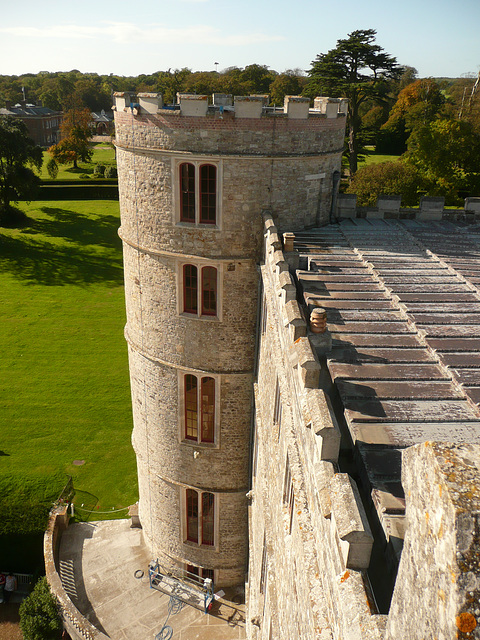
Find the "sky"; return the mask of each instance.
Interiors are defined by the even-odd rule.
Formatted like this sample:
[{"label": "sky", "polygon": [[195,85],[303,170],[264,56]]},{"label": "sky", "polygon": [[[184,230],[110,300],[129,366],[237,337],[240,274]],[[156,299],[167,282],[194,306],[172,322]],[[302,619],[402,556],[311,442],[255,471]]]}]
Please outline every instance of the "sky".
[{"label": "sky", "polygon": [[336,41],[359,29],[376,29],[378,44],[401,64],[416,67],[419,77],[457,77],[477,74],[480,70],[480,0],[301,0],[154,0],[105,2],[86,0],[76,3],[63,0],[25,0],[18,2],[3,0],[0,10],[0,75],[77,70],[85,73],[112,74],[124,76],[150,74],[156,71],[187,67],[194,71],[222,70],[231,66],[244,67],[252,63],[263,64],[279,72],[297,68],[307,71],[318,54],[325,53],[336,46]]}]

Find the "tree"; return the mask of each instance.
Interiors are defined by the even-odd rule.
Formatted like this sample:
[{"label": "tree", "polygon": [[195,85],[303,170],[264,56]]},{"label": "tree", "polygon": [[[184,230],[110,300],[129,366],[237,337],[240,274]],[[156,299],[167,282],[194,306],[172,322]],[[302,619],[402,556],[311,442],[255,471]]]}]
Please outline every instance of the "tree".
[{"label": "tree", "polygon": [[298,70],[288,70],[276,76],[271,84],[269,89],[271,101],[275,104],[283,106],[285,95],[300,95],[303,89],[305,82],[305,77],[301,75]]},{"label": "tree", "polygon": [[64,114],[61,126],[62,140],[57,144],[52,146],[48,150],[57,163],[64,164],[73,163],[74,169],[78,168],[78,161],[89,162],[93,154],[89,143],[92,133],[89,125],[92,119],[90,109],[80,106],[78,102],[72,101],[70,108]]},{"label": "tree", "polygon": [[401,195],[403,206],[414,206],[418,205],[419,196],[418,191],[423,187],[421,175],[415,167],[407,165],[402,162],[386,162],[364,166],[358,170],[347,189],[347,193],[353,193],[357,195],[357,201],[360,206],[374,206],[379,195]]},{"label": "tree", "polygon": [[372,29],[355,31],[349,34],[347,38],[338,40],[336,47],[325,54],[319,54],[313,62],[309,72],[310,80],[307,89],[311,95],[323,95],[333,97],[348,97],[348,116],[347,120],[348,138],[348,155],[351,177],[356,173],[357,161],[361,146],[360,142],[361,120],[360,108],[365,101],[380,99],[382,86],[387,82],[399,78],[402,72],[395,58],[385,53],[379,45],[375,44],[376,31]]},{"label": "tree", "polygon": [[22,603],[19,610],[20,618],[20,625],[24,640],[56,640],[60,638],[63,626],[60,618],[56,601],[50,590],[46,577],[42,577],[36,584],[32,592]]},{"label": "tree", "polygon": [[0,116],[0,223],[9,224],[25,216],[24,214],[11,206],[11,201],[16,203],[21,199],[29,199],[33,198],[40,180],[30,166],[40,170],[42,163],[42,151],[29,136],[27,127],[20,119],[9,116]]},{"label": "tree", "polygon": [[448,204],[454,205],[459,204],[459,191],[464,191],[470,193],[478,193],[480,186],[480,135],[470,122],[451,118],[441,118],[416,126],[408,140],[408,149],[405,155],[406,161],[416,167],[430,184],[429,195],[444,195]]}]

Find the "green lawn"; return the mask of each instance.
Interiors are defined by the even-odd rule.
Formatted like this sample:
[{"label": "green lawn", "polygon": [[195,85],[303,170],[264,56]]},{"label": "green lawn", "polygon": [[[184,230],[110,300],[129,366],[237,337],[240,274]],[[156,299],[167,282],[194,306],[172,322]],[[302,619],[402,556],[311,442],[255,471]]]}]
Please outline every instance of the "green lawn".
[{"label": "green lawn", "polygon": [[[114,164],[115,160],[115,151],[114,147],[106,143],[92,143],[93,151],[93,156],[90,163],[78,163],[78,168],[74,169],[71,165],[58,165],[59,169],[57,177],[58,180],[77,179],[84,174],[93,175],[94,168],[95,164]],[[50,177],[46,168],[46,164],[52,158],[46,150],[43,155],[43,164],[41,170],[38,175],[43,179],[49,180]]]},{"label": "green lawn", "polygon": [[[21,203],[32,222],[21,229],[0,229],[0,341],[2,345],[0,364],[0,435],[0,477],[10,477],[21,485],[26,479],[52,478],[55,491],[59,480],[72,474],[77,492],[77,503],[97,509],[95,518],[103,517],[98,513],[126,506],[137,500],[136,465],[130,441],[132,424],[126,344],[123,337],[125,319],[121,244],[117,234],[119,223],[118,201],[56,202]],[[73,461],[84,460],[84,466],[74,466]]]},{"label": "green lawn", "polygon": [[365,156],[366,157],[359,162],[359,168],[371,164],[376,164],[389,161],[396,161],[401,157],[398,155],[393,155],[377,154],[373,147],[372,148],[368,148],[369,154]]}]

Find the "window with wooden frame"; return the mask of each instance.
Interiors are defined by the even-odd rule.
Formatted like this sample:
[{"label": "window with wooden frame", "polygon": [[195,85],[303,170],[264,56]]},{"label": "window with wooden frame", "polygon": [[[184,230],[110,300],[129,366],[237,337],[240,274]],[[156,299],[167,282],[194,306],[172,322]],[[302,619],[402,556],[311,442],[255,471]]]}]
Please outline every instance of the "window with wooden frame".
[{"label": "window with wooden frame", "polygon": [[183,383],[184,403],[184,427],[183,439],[192,441],[198,443],[214,443],[215,439],[216,397],[216,382],[214,378],[209,376],[198,376],[194,374],[184,374],[182,379]]},{"label": "window with wooden frame", "polygon": [[217,225],[218,193],[217,181],[218,177],[217,165],[211,163],[189,162],[184,162],[178,165],[180,202],[179,221],[189,223],[207,225]]},{"label": "window with wooden frame", "polygon": [[215,497],[213,493],[197,491],[193,489],[186,489],[186,541],[194,543],[204,546],[214,546],[215,542]]},{"label": "window with wooden frame", "polygon": [[218,283],[218,269],[212,266],[205,266],[190,264],[185,264],[182,271],[183,289],[183,312],[197,315],[198,316],[217,316]]},{"label": "window with wooden frame", "polygon": [[195,565],[187,564],[186,567],[187,573],[187,578],[198,584],[203,585],[204,579],[208,578],[214,582],[214,570],[201,567]]}]

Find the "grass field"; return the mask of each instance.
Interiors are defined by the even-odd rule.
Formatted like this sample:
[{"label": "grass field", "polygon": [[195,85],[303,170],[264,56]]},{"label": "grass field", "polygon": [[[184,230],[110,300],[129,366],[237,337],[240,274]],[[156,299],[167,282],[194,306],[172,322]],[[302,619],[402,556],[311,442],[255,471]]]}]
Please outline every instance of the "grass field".
[{"label": "grass field", "polygon": [[[58,180],[77,179],[84,174],[92,175],[93,173],[95,164],[103,164],[101,163],[113,164],[115,160],[115,150],[112,146],[105,143],[92,143],[93,151],[93,156],[90,163],[78,162],[78,168],[74,169],[71,165],[58,165],[59,170],[57,177]],[[51,158],[50,154],[45,151],[43,155],[43,164],[41,170],[38,175],[43,179],[49,180],[50,177],[46,168],[46,164]]]},{"label": "grass field", "polygon": [[[130,441],[132,423],[128,376],[127,350],[123,335],[125,321],[121,245],[117,232],[119,221],[118,201],[86,201],[82,202],[35,202],[21,205],[31,220],[21,229],[0,229],[0,342],[2,346],[0,365],[0,405],[1,409],[0,474],[21,484],[27,479],[51,478],[56,490],[59,479],[73,476],[78,505],[95,509],[95,519],[106,517],[98,513],[127,506],[137,500],[135,460]],[[84,465],[76,466],[73,461],[84,461]]]},{"label": "grass field", "polygon": [[359,162],[359,168],[366,165],[372,164],[376,164],[389,161],[396,161],[401,157],[398,155],[393,155],[377,154],[373,147],[372,148],[368,148],[369,154],[365,156],[366,157]]}]

